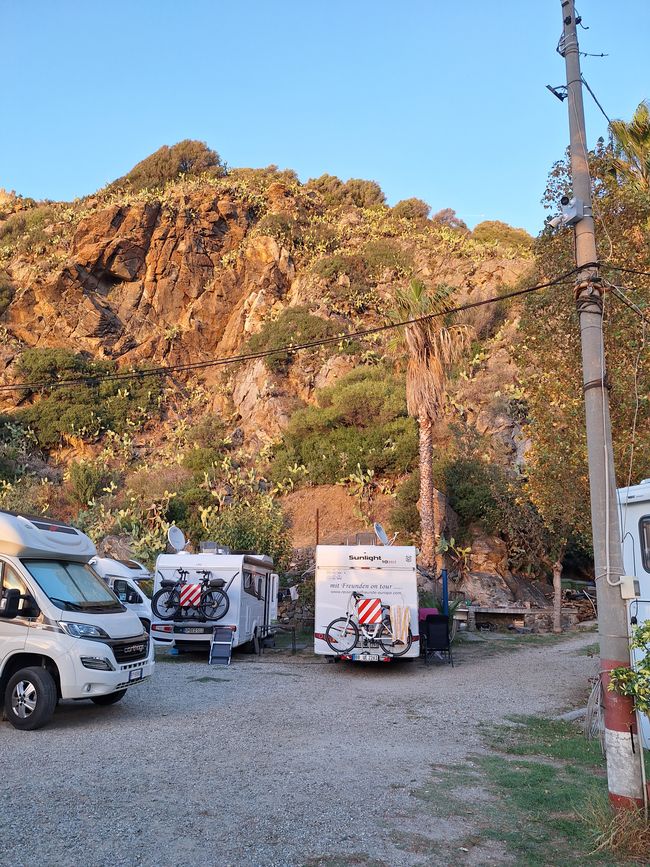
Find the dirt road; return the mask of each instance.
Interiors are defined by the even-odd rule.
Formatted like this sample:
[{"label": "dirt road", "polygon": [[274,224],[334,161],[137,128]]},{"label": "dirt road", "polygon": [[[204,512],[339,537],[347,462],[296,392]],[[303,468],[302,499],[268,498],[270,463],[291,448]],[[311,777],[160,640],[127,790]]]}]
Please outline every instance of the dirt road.
[{"label": "dirt road", "polygon": [[591,633],[548,644],[506,648],[495,639],[458,647],[456,668],[441,664],[425,667],[418,661],[384,665],[328,664],[310,655],[237,656],[230,669],[208,667],[201,659],[160,661],[151,682],[132,689],[123,702],[107,709],[84,703],[60,705],[49,728],[26,734],[1,723],[0,865],[186,865],[389,865],[395,867],[437,863],[400,845],[405,833],[438,839],[453,832],[453,826],[434,828],[412,792],[429,780],[432,765],[462,766],[468,756],[483,749],[478,725],[518,714],[552,713],[583,703],[594,661],[579,651],[596,639]]}]

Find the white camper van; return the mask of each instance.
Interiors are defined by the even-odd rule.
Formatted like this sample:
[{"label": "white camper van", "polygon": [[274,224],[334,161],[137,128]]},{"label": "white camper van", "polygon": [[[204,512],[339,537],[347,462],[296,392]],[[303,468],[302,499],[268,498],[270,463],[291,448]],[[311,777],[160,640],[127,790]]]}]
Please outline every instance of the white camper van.
[{"label": "white camper van", "polygon": [[[226,554],[227,548],[195,554],[186,553],[182,550],[173,554],[162,554],[157,558],[154,584],[152,636],[155,641],[181,650],[206,649],[210,646],[215,626],[226,627],[232,631],[232,647],[250,645],[267,636],[277,618],[278,575],[274,573],[272,560],[268,556],[246,553]],[[182,604],[176,607],[171,620],[159,618],[156,612],[156,595],[164,584],[177,588]],[[225,594],[228,602],[212,615],[210,609],[200,609],[200,586],[219,586],[219,593]]]},{"label": "white camper van", "polygon": [[[629,629],[631,634],[633,625],[650,619],[650,479],[645,479],[640,484],[626,488],[619,489],[618,496],[625,574],[637,579],[637,598],[627,600]],[[645,748],[650,749],[650,718],[646,715],[641,715],[642,734]]]},{"label": "white camper van", "polygon": [[406,546],[350,546],[320,545],[316,547],[314,649],[316,654],[357,661],[389,661],[396,658],[413,658],[419,656],[418,613],[416,562],[416,548]]},{"label": "white camper van", "polygon": [[153,575],[141,564],[133,560],[117,560],[110,558],[93,557],[89,563],[92,567],[106,582],[121,602],[138,616],[147,633],[150,632],[152,617],[151,603],[147,594],[143,588],[145,583],[153,585]]},{"label": "white camper van", "polygon": [[136,615],[126,609],[87,563],[97,553],[90,539],[76,528],[42,517],[38,518],[0,512],[0,695],[4,700],[4,715],[17,729],[37,729],[49,721],[59,699],[89,699],[100,705],[114,704],[124,696],[129,686],[139,683],[151,675],[154,663],[149,638]]}]

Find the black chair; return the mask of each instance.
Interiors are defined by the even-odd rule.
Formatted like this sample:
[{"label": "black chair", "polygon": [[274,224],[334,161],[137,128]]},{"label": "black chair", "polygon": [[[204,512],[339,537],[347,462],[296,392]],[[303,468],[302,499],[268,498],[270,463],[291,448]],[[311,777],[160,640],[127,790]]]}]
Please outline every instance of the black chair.
[{"label": "black chair", "polygon": [[429,614],[421,624],[421,641],[423,641],[424,650],[425,664],[429,663],[436,653],[447,654],[449,663],[454,666],[451,647],[450,624],[449,616],[442,614]]}]

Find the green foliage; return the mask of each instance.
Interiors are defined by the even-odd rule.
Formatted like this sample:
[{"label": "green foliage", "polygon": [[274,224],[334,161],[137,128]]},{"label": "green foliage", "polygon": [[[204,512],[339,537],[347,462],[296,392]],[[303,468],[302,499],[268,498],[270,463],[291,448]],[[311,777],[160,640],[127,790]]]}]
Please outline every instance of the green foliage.
[{"label": "green foliage", "polygon": [[417,430],[413,421],[406,416],[403,380],[381,367],[361,367],[340,379],[334,386],[320,390],[317,394],[318,405],[294,412],[280,446],[276,451],[272,469],[273,479],[283,479],[292,465],[304,465],[308,472],[308,480],[318,484],[332,484],[358,471],[365,472],[371,470],[378,475],[406,472],[413,467],[417,454]]},{"label": "green foliage", "polygon": [[288,565],[292,550],[289,534],[281,508],[267,495],[260,494],[245,501],[223,507],[211,506],[201,510],[201,520],[203,531],[201,539],[216,541],[235,550],[253,551],[257,553],[271,556],[276,569],[284,570]]},{"label": "green foliage", "polygon": [[275,238],[279,244],[288,247],[300,242],[302,235],[299,222],[294,218],[286,214],[278,214],[272,213],[265,216],[261,219],[257,225],[257,230],[259,234],[269,236]]},{"label": "green foliage", "polygon": [[471,524],[477,524],[488,533],[501,536],[507,543],[510,569],[520,573],[543,573],[550,559],[551,540],[539,513],[526,495],[522,481],[495,464],[489,464],[472,457],[458,457],[443,468],[444,483],[450,504],[460,517],[462,531],[466,533]]},{"label": "green foliage", "polygon": [[391,527],[396,531],[403,533],[408,537],[415,537],[420,531],[420,516],[417,506],[420,490],[420,477],[419,470],[414,470],[399,486],[396,491],[395,504],[391,513],[390,520]]},{"label": "green foliage", "polygon": [[524,229],[513,227],[508,224],[501,221],[496,220],[494,221],[485,221],[476,225],[472,233],[472,237],[476,240],[481,242],[494,243],[508,247],[514,248],[523,252],[530,250],[533,244],[533,239]]},{"label": "green foliage", "polygon": [[356,254],[337,253],[332,255],[321,258],[314,264],[313,269],[317,275],[329,281],[335,281],[342,275],[346,275],[352,280],[362,280],[367,276],[366,263],[362,255]]},{"label": "green foliage", "polygon": [[[558,287],[530,295],[523,310],[516,349],[527,406],[528,423],[525,430],[533,445],[527,455],[528,492],[559,544],[572,536],[585,541],[590,539],[589,495],[582,383],[582,367],[579,325],[571,293]],[[650,476],[650,427],[646,422],[650,408],[650,355],[645,351],[641,323],[636,315],[613,296],[606,295],[604,328],[610,398],[614,457],[620,485],[626,482],[631,459],[632,483]],[[601,145],[588,158],[594,182],[594,211],[604,231],[597,230],[598,258],[604,263],[611,261],[642,271],[650,271],[650,198],[640,193],[635,184],[625,177],[614,177],[611,172],[613,151]],[[574,266],[572,233],[547,228],[536,244],[538,279],[543,282]],[[560,210],[559,198],[569,190],[569,173],[566,161],[552,167],[544,200],[554,213]],[[625,284],[636,304],[645,309],[650,302],[650,289],[645,278],[626,275]],[[630,450],[630,433],[637,418],[635,448]]]},{"label": "green foliage", "polygon": [[216,151],[212,150],[203,142],[187,139],[170,146],[165,145],[140,162],[124,177],[115,182],[115,185],[125,185],[134,191],[150,188],[162,187],[167,183],[175,180],[182,175],[200,175],[204,173],[218,177],[225,174],[225,168]]},{"label": "green foliage", "polygon": [[403,218],[413,220],[425,220],[428,218],[431,208],[426,202],[418,198],[409,198],[398,202],[392,209],[393,215],[399,218]]},{"label": "green foliage", "polygon": [[368,275],[375,279],[381,279],[386,269],[402,277],[408,276],[413,270],[413,262],[411,257],[402,249],[398,243],[389,239],[379,239],[367,243],[363,251],[363,257],[365,261]]},{"label": "green foliage", "polygon": [[15,290],[14,286],[8,274],[4,271],[0,270],[0,316],[4,313],[13,299]]},{"label": "green foliage", "polygon": [[306,184],[306,188],[317,190],[321,195],[326,206],[332,207],[353,205],[360,208],[370,208],[385,204],[385,196],[377,182],[358,179],[351,179],[344,183],[337,177],[325,174],[316,179],[312,179]]},{"label": "green foliage", "polygon": [[133,379],[118,381],[93,381],[92,377],[117,371],[117,365],[111,361],[91,361],[79,354],[60,349],[26,349],[18,362],[18,374],[24,382],[50,381],[60,379],[88,377],[87,384],[63,386],[43,391],[33,404],[15,413],[14,418],[25,427],[33,430],[38,446],[48,450],[60,444],[67,438],[75,437],[85,440],[96,440],[109,429],[117,433],[140,426],[158,409],[161,390],[160,382],[153,377],[139,379],[135,370]]},{"label": "green foliage", "polygon": [[[294,306],[284,309],[277,319],[267,320],[260,331],[249,339],[247,351],[252,353],[270,350],[293,344],[308,342],[335,335],[340,332],[340,327],[334,321],[321,318],[310,313],[307,307]],[[265,363],[269,370],[276,373],[286,372],[292,360],[292,352],[279,352],[265,358]]]},{"label": "green foliage", "polygon": [[57,213],[56,207],[48,204],[43,204],[14,213],[4,220],[0,220],[0,251],[14,249],[24,253],[32,252],[49,241],[49,237],[45,231],[45,227],[55,221]]},{"label": "green foliage", "polygon": [[69,478],[74,498],[79,505],[87,505],[99,495],[106,483],[106,467],[100,463],[89,461],[75,462],[69,466]]},{"label": "green foliage", "polygon": [[631,644],[631,648],[642,652],[642,656],[638,659],[633,668],[626,666],[618,667],[611,671],[608,689],[633,698],[635,709],[644,714],[650,714],[650,619],[634,627]]}]

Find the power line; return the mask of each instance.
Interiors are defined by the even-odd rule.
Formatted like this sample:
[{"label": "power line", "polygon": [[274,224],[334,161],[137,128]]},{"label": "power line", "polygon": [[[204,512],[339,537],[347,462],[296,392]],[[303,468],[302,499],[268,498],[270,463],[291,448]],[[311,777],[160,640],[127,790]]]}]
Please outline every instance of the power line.
[{"label": "power line", "polygon": [[477,301],[468,303],[419,317],[352,332],[343,332],[339,334],[299,344],[290,344],[280,347],[240,355],[209,359],[204,361],[183,364],[152,367],[135,371],[83,376],[66,379],[38,381],[0,385],[0,393],[18,390],[34,391],[81,385],[87,386],[103,382],[129,381],[155,376],[167,376],[174,373],[187,372],[259,359],[283,353],[294,353],[301,350],[317,348],[347,340],[366,337],[383,332],[420,323],[521,296],[547,288],[560,285],[580,269],[573,268],[550,281]]},{"label": "power line", "polygon": [[650,277],[650,272],[634,269],[627,268],[622,266],[618,266],[608,262],[607,263],[603,263],[602,267],[608,268],[625,273],[633,274],[634,275]]},{"label": "power line", "polygon": [[[605,118],[610,125],[612,120],[610,119],[590,86],[584,76],[581,76],[582,81],[585,86],[592,97],[594,101]],[[607,56],[605,55],[593,55],[596,56]]]}]

